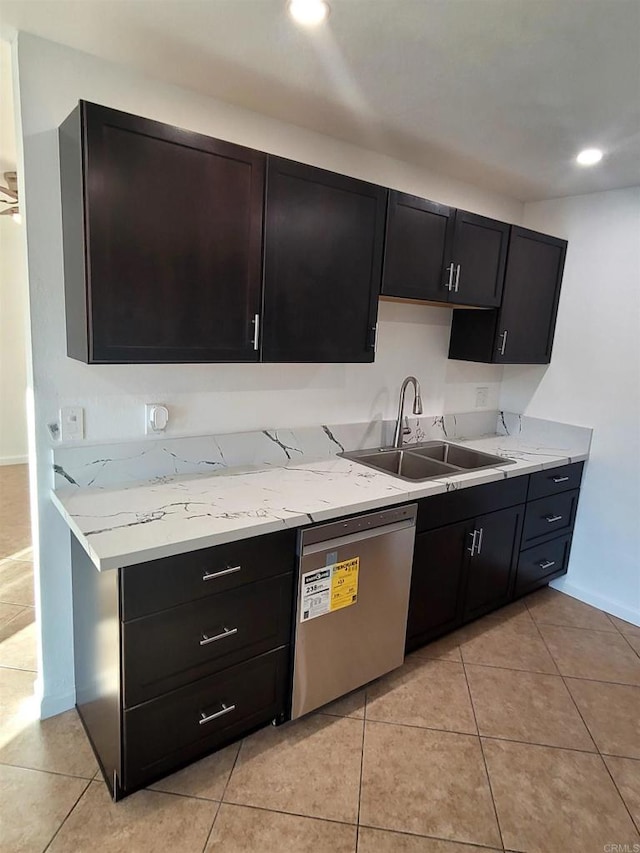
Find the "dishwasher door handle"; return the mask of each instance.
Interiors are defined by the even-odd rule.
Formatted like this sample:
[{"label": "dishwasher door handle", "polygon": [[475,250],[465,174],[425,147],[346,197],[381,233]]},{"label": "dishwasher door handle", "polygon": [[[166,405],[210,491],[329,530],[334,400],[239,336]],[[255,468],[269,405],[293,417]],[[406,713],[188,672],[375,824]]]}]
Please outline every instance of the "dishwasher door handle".
[{"label": "dishwasher door handle", "polygon": [[341,537],[336,537],[332,539],[319,542],[303,546],[301,553],[302,557],[312,554],[325,551],[333,551],[343,546],[347,546],[355,543],[409,528],[415,527],[415,521],[411,519],[386,525],[378,526]]}]

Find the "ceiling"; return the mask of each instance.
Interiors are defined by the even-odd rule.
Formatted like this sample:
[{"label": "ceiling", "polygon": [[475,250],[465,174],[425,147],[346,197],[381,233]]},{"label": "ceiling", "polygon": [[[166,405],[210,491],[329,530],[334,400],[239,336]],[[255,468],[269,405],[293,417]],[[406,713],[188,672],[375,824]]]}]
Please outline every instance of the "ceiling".
[{"label": "ceiling", "polygon": [[[525,200],[569,195],[640,184],[640,0],[330,0],[332,11],[326,26],[314,31],[298,28],[289,18],[282,0],[0,0],[0,17],[5,37],[20,29],[134,68],[160,79]],[[606,154],[601,165],[586,170],[573,162],[578,149],[600,146]]]}]

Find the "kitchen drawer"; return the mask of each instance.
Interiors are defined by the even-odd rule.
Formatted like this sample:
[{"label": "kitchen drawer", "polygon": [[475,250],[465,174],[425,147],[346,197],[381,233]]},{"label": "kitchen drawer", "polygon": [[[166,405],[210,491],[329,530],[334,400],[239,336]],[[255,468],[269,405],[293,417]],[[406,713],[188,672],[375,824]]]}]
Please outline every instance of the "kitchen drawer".
[{"label": "kitchen drawer", "polygon": [[579,490],[574,490],[528,502],[526,511],[521,548],[525,548],[529,544],[543,537],[549,538],[570,532],[573,527],[578,502]]},{"label": "kitchen drawer", "polygon": [[516,575],[514,594],[519,596],[547,583],[551,578],[566,573],[571,543],[571,533],[521,552],[519,557]]},{"label": "kitchen drawer", "polygon": [[285,711],[289,650],[287,646],[206,678],[125,712],[123,732],[125,765],[124,774],[124,788],[130,791],[185,763],[205,754],[250,730],[270,721]]},{"label": "kitchen drawer", "polygon": [[437,528],[506,508],[522,503],[526,500],[528,477],[524,475],[454,491],[422,499],[418,503],[417,526],[416,533]]},{"label": "kitchen drawer", "polygon": [[130,707],[289,642],[293,594],[293,577],[291,573],[247,585],[135,620],[122,625],[124,706]]},{"label": "kitchen drawer", "polygon": [[121,570],[121,618],[126,621],[150,614],[266,578],[293,571],[295,566],[296,530],[289,530],[203,549],[127,567]]},{"label": "kitchen drawer", "polygon": [[529,489],[527,499],[531,501],[546,496],[578,488],[580,485],[583,471],[584,463],[580,462],[536,472],[530,476]]}]

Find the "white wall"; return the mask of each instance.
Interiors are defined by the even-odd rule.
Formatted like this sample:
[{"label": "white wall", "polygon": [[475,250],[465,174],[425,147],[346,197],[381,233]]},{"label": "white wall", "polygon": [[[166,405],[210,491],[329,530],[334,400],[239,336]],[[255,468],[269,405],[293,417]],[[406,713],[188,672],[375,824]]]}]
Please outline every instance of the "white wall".
[{"label": "white wall", "polygon": [[26,389],[27,389],[26,360],[27,291],[26,261],[21,230],[24,226],[17,223],[9,216],[0,217],[0,465],[25,463],[27,458]]},{"label": "white wall", "polygon": [[87,366],[66,358],[57,127],[82,98],[393,187],[509,221],[519,221],[523,205],[377,154],[131,73],[125,69],[31,36],[20,35],[17,47],[23,143],[35,393],[35,419],[39,491],[43,714],[54,713],[73,704],[70,579],[68,533],[47,497],[50,486],[50,442],[45,423],[56,419],[59,406],[71,404],[85,406],[87,440],[104,440],[141,436],[143,402],[162,402],[170,405],[172,435],[358,420],[394,415],[399,385],[406,374],[415,373],[422,382],[425,413],[473,408],[476,384],[490,386],[488,408],[496,408],[502,367],[448,364],[446,358],[451,312],[447,309],[386,303],[381,305],[378,354],[375,365],[227,365]]},{"label": "white wall", "polygon": [[548,367],[505,367],[501,401],[502,408],[594,428],[593,442],[582,490],[568,575],[556,585],[566,592],[640,625],[640,187],[526,204],[524,225],[569,239],[569,243],[552,362]]}]

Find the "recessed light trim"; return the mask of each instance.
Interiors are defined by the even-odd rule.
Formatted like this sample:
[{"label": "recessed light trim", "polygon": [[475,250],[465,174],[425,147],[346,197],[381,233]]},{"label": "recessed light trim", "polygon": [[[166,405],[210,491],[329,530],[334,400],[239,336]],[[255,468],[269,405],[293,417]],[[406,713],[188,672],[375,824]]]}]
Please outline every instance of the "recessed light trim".
[{"label": "recessed light trim", "polygon": [[586,166],[592,166],[602,161],[603,153],[600,149],[594,148],[589,148],[580,151],[576,157],[576,160],[579,165]]},{"label": "recessed light trim", "polygon": [[311,27],[316,26],[322,23],[328,18],[330,11],[329,4],[323,0],[291,0],[288,4],[288,9],[290,14],[295,21],[303,26]]}]

